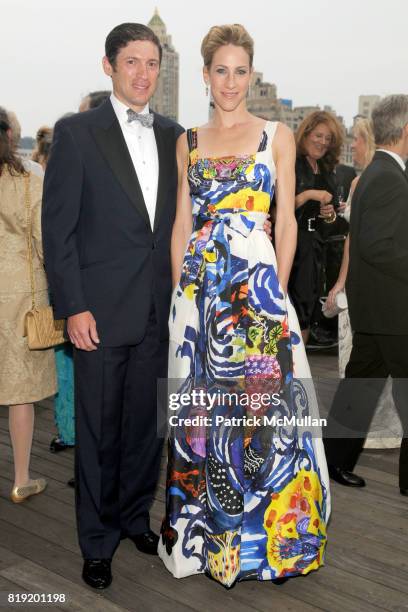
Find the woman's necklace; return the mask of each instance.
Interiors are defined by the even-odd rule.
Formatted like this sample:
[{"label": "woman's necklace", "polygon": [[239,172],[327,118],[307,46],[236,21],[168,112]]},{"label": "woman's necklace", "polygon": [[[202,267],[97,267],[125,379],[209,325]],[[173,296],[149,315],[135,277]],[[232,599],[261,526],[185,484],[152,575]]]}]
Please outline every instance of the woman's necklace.
[{"label": "woman's necklace", "polygon": [[308,156],[308,161],[312,168],[313,174],[315,174],[315,175],[319,173],[319,167],[317,161],[309,157]]}]

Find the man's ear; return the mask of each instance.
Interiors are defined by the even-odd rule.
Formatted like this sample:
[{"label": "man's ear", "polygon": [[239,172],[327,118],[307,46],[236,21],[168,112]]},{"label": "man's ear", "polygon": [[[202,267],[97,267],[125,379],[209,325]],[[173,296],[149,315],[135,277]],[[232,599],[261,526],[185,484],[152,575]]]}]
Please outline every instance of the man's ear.
[{"label": "man's ear", "polygon": [[111,77],[114,70],[107,57],[108,56],[104,56],[102,60],[102,63],[103,69],[106,75]]}]

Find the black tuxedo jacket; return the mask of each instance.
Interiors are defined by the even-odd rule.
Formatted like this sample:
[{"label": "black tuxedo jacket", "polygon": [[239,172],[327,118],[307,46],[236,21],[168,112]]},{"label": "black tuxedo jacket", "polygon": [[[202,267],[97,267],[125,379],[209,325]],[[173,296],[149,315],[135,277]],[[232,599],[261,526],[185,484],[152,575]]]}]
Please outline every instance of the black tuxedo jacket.
[{"label": "black tuxedo jacket", "polygon": [[350,233],[350,262],[346,286],[352,330],[356,332],[395,335],[408,334],[408,178],[396,160],[386,153],[378,151],[370,164],[361,176],[354,193],[351,208]]},{"label": "black tuxedo jacket", "polygon": [[177,173],[175,149],[176,141],[183,129],[171,120],[155,114],[154,129],[158,152],[159,166],[158,191],[154,227],[152,231],[139,182],[118,121],[109,100],[96,109],[61,120],[55,126],[53,143],[45,177],[43,203],[43,237],[46,269],[56,318],[63,318],[88,310],[94,315],[101,344],[108,346],[132,345],[140,342],[144,335],[151,305],[154,301],[162,340],[168,337],[168,321],[171,287],[170,240],[176,205]]}]

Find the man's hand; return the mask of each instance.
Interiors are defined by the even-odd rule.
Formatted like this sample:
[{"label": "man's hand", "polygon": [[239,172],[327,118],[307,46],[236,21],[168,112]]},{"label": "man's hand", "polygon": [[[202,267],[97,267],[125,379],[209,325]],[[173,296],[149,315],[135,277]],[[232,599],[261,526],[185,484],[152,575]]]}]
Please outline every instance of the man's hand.
[{"label": "man's hand", "polygon": [[272,239],[272,224],[270,220],[270,215],[267,216],[269,217],[265,220],[264,225],[264,230],[269,238],[270,239]]},{"label": "man's hand", "polygon": [[71,341],[77,349],[88,351],[92,351],[97,349],[97,345],[100,341],[97,332],[95,319],[90,311],[87,311],[68,317],[67,322],[67,331]]}]

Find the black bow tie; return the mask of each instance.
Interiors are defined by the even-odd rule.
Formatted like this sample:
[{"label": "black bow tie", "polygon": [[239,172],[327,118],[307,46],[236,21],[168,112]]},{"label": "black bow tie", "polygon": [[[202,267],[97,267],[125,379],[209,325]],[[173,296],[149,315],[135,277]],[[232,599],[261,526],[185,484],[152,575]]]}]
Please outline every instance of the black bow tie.
[{"label": "black bow tie", "polygon": [[146,114],[138,113],[129,108],[127,111],[128,119],[128,123],[135,121],[139,121],[143,127],[152,128],[154,120],[154,114],[150,113]]}]

